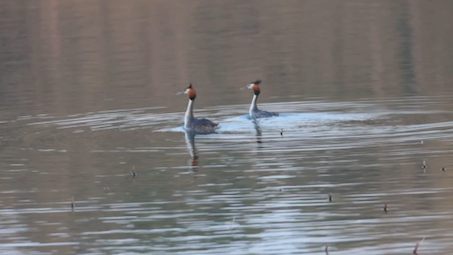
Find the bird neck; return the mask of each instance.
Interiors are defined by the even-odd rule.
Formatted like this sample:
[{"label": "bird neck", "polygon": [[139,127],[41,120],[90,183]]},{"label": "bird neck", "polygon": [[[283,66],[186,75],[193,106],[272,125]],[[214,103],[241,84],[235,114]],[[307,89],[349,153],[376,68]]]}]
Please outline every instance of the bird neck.
[{"label": "bird neck", "polygon": [[194,100],[189,100],[187,108],[185,115],[185,121],[186,123],[194,118],[193,112],[193,108]]},{"label": "bird neck", "polygon": [[250,112],[258,110],[257,103],[257,101],[258,95],[254,95],[252,101],[250,108]]}]

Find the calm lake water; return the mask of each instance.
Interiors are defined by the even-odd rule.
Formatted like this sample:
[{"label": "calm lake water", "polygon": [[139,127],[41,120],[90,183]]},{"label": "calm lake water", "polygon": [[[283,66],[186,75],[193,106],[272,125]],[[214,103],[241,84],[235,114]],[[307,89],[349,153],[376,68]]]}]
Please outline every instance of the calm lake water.
[{"label": "calm lake water", "polygon": [[[134,0],[130,1],[72,0],[0,1],[0,254],[327,254],[368,254],[411,254],[418,242],[418,254],[450,254],[453,250],[453,111],[453,2],[437,0],[363,1],[344,0],[290,1],[252,0],[240,1],[200,0],[182,1]],[[196,89],[195,115],[221,123],[216,134],[189,136],[182,128],[188,96],[177,96],[191,82]],[[252,91],[239,89],[255,79],[262,79],[259,108],[279,112],[282,116],[253,122],[247,117]]]}]

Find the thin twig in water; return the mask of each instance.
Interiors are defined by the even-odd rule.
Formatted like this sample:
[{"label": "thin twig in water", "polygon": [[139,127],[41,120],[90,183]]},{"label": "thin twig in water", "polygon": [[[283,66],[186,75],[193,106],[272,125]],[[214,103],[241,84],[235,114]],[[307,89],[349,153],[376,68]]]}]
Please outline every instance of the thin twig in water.
[{"label": "thin twig in water", "polygon": [[148,141],[149,139],[149,142],[153,143],[152,139],[150,139],[152,138],[147,135],[144,136],[147,137]]},{"label": "thin twig in water", "polygon": [[235,221],[235,217],[237,216],[234,216],[232,220],[229,224],[228,229],[229,231],[231,229],[232,225]]},{"label": "thin twig in water", "polygon": [[423,237],[421,241],[417,243],[416,242],[415,248],[413,252],[413,254],[417,254],[417,250],[419,246],[419,244],[421,244],[425,239],[425,237]]},{"label": "thin twig in water", "polygon": [[135,166],[134,164],[132,171],[132,175],[135,180],[136,175],[137,175],[135,170]]}]

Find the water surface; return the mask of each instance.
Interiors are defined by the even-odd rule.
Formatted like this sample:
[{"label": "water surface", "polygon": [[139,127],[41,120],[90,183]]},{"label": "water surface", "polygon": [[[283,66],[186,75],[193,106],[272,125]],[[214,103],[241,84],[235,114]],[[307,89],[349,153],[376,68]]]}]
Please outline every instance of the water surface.
[{"label": "water surface", "polygon": [[[0,101],[0,250],[7,254],[324,254],[327,246],[330,254],[410,254],[419,241],[418,254],[448,254],[453,248],[453,204],[453,163],[451,159],[453,140],[452,39],[450,31],[452,4],[446,1],[206,1],[92,1],[5,1],[1,2]],[[216,134],[190,136],[182,127],[187,97],[175,95],[191,82],[198,91],[194,114],[221,123]],[[264,110],[280,112],[280,117],[252,121],[246,116],[253,93],[239,89],[255,79],[263,79],[258,106]]]}]

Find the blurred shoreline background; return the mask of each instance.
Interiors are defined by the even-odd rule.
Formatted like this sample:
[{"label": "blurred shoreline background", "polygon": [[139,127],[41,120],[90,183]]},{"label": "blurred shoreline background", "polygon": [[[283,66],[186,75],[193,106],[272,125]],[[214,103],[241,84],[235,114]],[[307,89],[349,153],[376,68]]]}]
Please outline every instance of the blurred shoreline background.
[{"label": "blurred shoreline background", "polygon": [[263,79],[263,97],[297,95],[308,97],[324,97],[340,100],[405,96],[440,95],[451,90],[453,49],[452,16],[453,5],[452,1],[356,1],[350,0],[328,1],[223,1],[215,0],[167,1],[145,0],[120,1],[82,0],[49,0],[27,1],[6,0],[0,3],[0,37],[2,45],[0,55],[0,109],[13,109],[20,114],[38,114],[47,113],[59,115],[133,107],[166,106],[168,111],[182,111],[186,104],[177,99],[169,106],[168,99],[192,82],[199,91],[198,107],[207,106],[247,103],[251,97],[237,89],[255,79]]},{"label": "blurred shoreline background", "polygon": [[[419,248],[419,254],[448,254],[452,249],[452,198],[453,94],[453,0],[310,0],[1,0],[0,8],[0,253],[5,254],[241,254],[323,254],[327,245],[332,254],[411,254],[416,242],[426,238]],[[220,133],[188,139],[182,132],[183,116],[187,106],[187,96],[177,96],[191,82],[197,90],[195,114],[221,123]],[[263,80],[258,104],[261,109],[283,113],[281,117],[251,123],[246,117],[252,96],[250,91],[238,89],[257,79]]]}]

